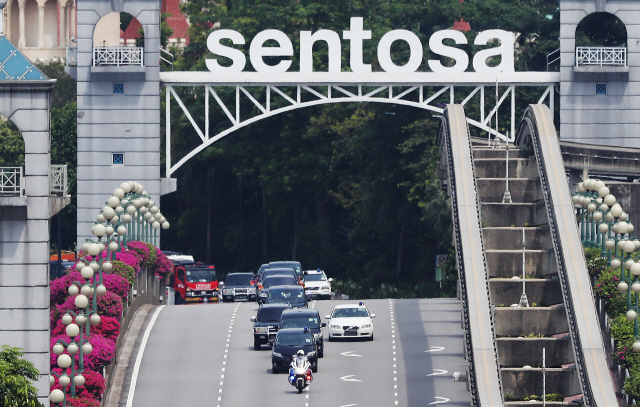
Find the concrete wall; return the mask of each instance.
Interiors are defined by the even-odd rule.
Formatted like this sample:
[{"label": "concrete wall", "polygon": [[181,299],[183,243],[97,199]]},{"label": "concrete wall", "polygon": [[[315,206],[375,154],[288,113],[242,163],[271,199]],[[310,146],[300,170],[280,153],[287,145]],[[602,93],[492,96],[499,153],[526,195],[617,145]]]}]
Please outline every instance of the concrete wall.
[{"label": "concrete wall", "polygon": [[[142,183],[150,196],[158,203],[161,191],[160,172],[160,103],[159,58],[160,36],[159,29],[161,0],[124,0],[120,1],[88,0],[78,3],[78,63],[77,69],[78,113],[83,117],[78,119],[78,222],[77,228],[78,244],[82,244],[90,234],[90,229],[97,215],[114,189],[123,181],[132,180]],[[126,12],[136,17],[143,27],[145,34],[144,67],[92,67],[92,56],[94,29],[103,16],[113,12]],[[125,165],[112,165],[112,153],[125,153]],[[113,83],[124,84],[124,94],[113,94]]]},{"label": "concrete wall", "polygon": [[26,359],[32,362],[41,374],[42,379],[36,383],[39,399],[45,406],[49,405],[49,290],[49,220],[57,206],[52,204],[55,199],[49,196],[48,172],[50,163],[49,100],[54,81],[43,81],[37,84],[25,85],[0,81],[0,114],[9,117],[22,133],[25,143],[25,171],[26,197],[0,197],[0,343],[24,349]]},{"label": "concrete wall", "polygon": [[[619,146],[640,147],[640,139],[637,135],[637,129],[640,124],[640,49],[640,2],[633,0],[560,0],[560,18],[561,22],[560,35],[561,59],[560,112],[561,118],[560,137],[566,140],[597,144]],[[578,25],[583,18],[594,12],[607,12],[615,15],[626,25],[628,38],[627,43],[627,52],[628,68],[601,67],[575,68],[575,32]],[[607,95],[595,95],[595,83],[607,83]]]}]

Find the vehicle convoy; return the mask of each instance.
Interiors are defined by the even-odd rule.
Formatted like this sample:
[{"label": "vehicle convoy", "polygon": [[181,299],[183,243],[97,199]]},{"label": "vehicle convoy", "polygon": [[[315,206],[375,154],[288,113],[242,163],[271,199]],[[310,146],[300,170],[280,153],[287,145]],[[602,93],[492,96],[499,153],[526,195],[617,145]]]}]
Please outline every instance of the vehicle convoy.
[{"label": "vehicle convoy", "polygon": [[297,286],[298,282],[297,278],[291,275],[270,275],[265,278],[262,282],[258,284],[259,294],[258,292],[257,302],[260,304],[265,303],[267,299],[268,293],[271,287],[276,286],[281,286],[288,285]]},{"label": "vehicle convoy", "polygon": [[307,308],[308,305],[305,293],[303,287],[290,285],[288,286],[274,286],[270,288],[267,295],[266,304],[290,304],[292,308]]},{"label": "vehicle convoy", "polygon": [[331,315],[326,315],[325,318],[329,320],[329,341],[333,341],[337,338],[365,338],[371,341],[373,340],[373,324],[372,319],[375,318],[375,314],[370,314],[363,302],[357,304],[347,304],[337,305],[334,309]]},{"label": "vehicle convoy", "polygon": [[304,354],[304,350],[299,350],[290,365],[289,377],[288,380],[291,385],[297,388],[299,394],[311,383],[313,379],[310,368],[310,364],[307,357]]},{"label": "vehicle convoy", "polygon": [[277,373],[281,370],[288,369],[293,359],[298,351],[302,350],[308,359],[312,371],[316,373],[318,369],[318,362],[317,347],[313,335],[308,328],[287,328],[285,329],[280,329],[275,339],[272,350],[272,373]]},{"label": "vehicle convoy", "polygon": [[270,262],[268,266],[269,269],[278,268],[292,268],[295,272],[300,280],[303,280],[304,278],[302,270],[301,263],[296,261],[277,261],[275,262]]},{"label": "vehicle convoy", "polygon": [[174,271],[169,280],[169,285],[174,288],[175,304],[180,304],[194,302],[208,302],[218,300],[218,282],[214,265],[206,265],[199,263],[184,263],[177,260],[174,266]]},{"label": "vehicle convoy", "polygon": [[259,308],[257,315],[251,317],[251,321],[254,322],[253,328],[254,342],[254,350],[260,350],[263,345],[273,343],[280,328],[280,324],[281,316],[284,310],[290,309],[290,305],[286,304],[274,304],[270,305],[265,305]]},{"label": "vehicle convoy", "polygon": [[322,359],[324,352],[323,335],[322,328],[326,326],[326,323],[322,323],[319,313],[317,309],[307,309],[302,308],[298,309],[288,309],[282,312],[280,327],[281,329],[288,328],[301,328],[308,327],[313,336],[317,346],[318,357]]},{"label": "vehicle convoy", "polygon": [[301,285],[300,280],[295,272],[295,270],[291,268],[275,268],[271,269],[268,269],[263,272],[259,280],[261,282],[268,277],[276,275],[285,275],[293,277],[297,281],[295,285]]},{"label": "vehicle convoy", "polygon": [[226,276],[222,289],[221,287],[221,300],[224,302],[231,301],[231,302],[240,300],[255,301],[257,297],[256,292],[256,284],[255,275],[252,273],[231,273]]},{"label": "vehicle convoy", "polygon": [[327,278],[325,272],[319,269],[317,270],[309,270],[304,272],[305,291],[308,299],[331,299],[331,286],[332,278]]}]

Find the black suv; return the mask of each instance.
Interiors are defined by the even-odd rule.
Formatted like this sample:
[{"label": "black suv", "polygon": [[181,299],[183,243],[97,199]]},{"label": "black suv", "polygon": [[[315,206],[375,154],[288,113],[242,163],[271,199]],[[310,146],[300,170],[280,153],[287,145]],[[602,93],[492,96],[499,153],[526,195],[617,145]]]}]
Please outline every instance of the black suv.
[{"label": "black suv", "polygon": [[315,341],[313,335],[308,328],[287,328],[279,331],[275,340],[272,351],[272,372],[275,373],[282,369],[289,369],[291,362],[297,351],[302,349],[307,357],[311,365],[311,370],[315,373],[318,369],[318,361],[317,346]]},{"label": "black suv", "polygon": [[290,304],[292,308],[307,308],[308,306],[306,295],[303,287],[299,286],[292,286],[274,286],[270,288],[268,294],[267,292],[266,304]]},{"label": "black suv", "polygon": [[255,301],[256,299],[255,275],[252,273],[231,273],[226,276],[223,288],[221,290],[222,295],[221,297],[222,301],[233,301],[240,300]]},{"label": "black suv", "polygon": [[254,350],[260,350],[263,344],[272,344],[280,328],[280,321],[282,312],[287,309],[290,309],[290,305],[286,304],[275,304],[271,305],[265,305],[259,308],[257,316],[251,316],[251,321],[254,322],[253,328],[254,342]]},{"label": "black suv", "polygon": [[272,276],[267,276],[260,284],[260,290],[258,294],[257,303],[261,304],[266,302],[268,294],[270,288],[274,286],[286,286],[288,285],[297,286],[298,281],[295,277],[288,275],[274,275]]},{"label": "black suv", "polygon": [[301,263],[296,261],[279,261],[275,262],[270,262],[268,266],[269,269],[278,268],[290,268],[294,270],[297,275],[299,279],[303,279],[304,277],[301,265]]},{"label": "black suv", "polygon": [[318,358],[322,358],[324,352],[322,327],[326,327],[326,323],[322,323],[317,309],[289,309],[291,310],[286,310],[282,313],[280,327],[281,329],[290,328],[308,328],[313,335],[317,346]]}]

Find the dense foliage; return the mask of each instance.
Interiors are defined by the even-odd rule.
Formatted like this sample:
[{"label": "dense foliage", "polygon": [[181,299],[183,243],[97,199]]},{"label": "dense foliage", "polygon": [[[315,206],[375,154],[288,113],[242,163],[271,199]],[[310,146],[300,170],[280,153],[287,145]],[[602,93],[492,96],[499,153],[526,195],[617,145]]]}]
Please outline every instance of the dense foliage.
[{"label": "dense foliage", "polygon": [[[178,178],[178,193],[163,197],[161,206],[172,222],[172,229],[163,233],[163,248],[182,251],[216,264],[220,271],[256,271],[261,263],[276,260],[300,260],[305,268],[322,268],[338,281],[339,288],[357,296],[435,296],[453,293],[454,283],[444,283],[444,292],[434,281],[435,255],[451,253],[450,202],[439,186],[436,169],[440,151],[436,142],[439,120],[427,112],[393,104],[350,104],[346,103],[292,111],[239,130],[198,154],[172,175]],[[329,29],[341,33],[349,28],[351,16],[364,16],[365,28],[372,31],[372,39],[364,42],[365,63],[371,63],[374,71],[381,71],[375,51],[381,35],[393,29],[409,29],[418,35],[426,52],[421,70],[426,70],[426,60],[439,57],[429,54],[428,39],[436,31],[453,27],[455,21],[468,21],[472,30],[465,32],[471,45],[460,46],[471,55],[477,48],[472,41],[478,31],[495,28],[517,32],[516,70],[546,70],[546,55],[558,47],[559,24],[557,1],[531,0],[416,1],[292,0],[234,1],[193,0],[182,5],[191,22],[189,46],[177,57],[176,70],[206,70],[205,59],[211,57],[206,48],[206,37],[213,28],[237,29],[248,41],[258,32],[268,28],[282,30],[295,44],[290,72],[299,70],[299,31]],[[200,142],[180,108],[172,104],[172,155],[174,163]],[[203,89],[178,89],[182,99],[199,123],[204,123]],[[315,71],[327,71],[327,46],[321,42],[315,45],[313,54]],[[211,109],[210,135],[226,128],[228,121],[222,111]],[[407,61],[408,49],[400,41],[392,47],[392,59],[400,65]],[[342,70],[349,70],[349,41],[342,41]],[[517,94],[521,111],[534,93]],[[215,88],[223,99],[236,89]],[[243,99],[240,110],[249,112],[252,103]],[[452,280],[456,278],[451,261],[448,274]],[[235,47],[247,53],[250,43]],[[252,70],[248,57],[246,70]],[[478,109],[470,102],[467,109]],[[444,65],[452,62],[441,58]]]},{"label": "dense foliage", "polygon": [[32,383],[40,379],[40,375],[38,371],[31,362],[26,361],[22,357],[24,354],[21,349],[3,345],[0,349],[0,405],[7,407],[37,407],[42,405],[37,399],[37,390]]}]

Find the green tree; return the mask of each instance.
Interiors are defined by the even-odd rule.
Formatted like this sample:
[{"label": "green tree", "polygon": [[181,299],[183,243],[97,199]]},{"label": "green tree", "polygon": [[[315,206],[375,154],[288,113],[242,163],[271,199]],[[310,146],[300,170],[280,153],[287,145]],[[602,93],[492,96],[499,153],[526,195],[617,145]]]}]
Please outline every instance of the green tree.
[{"label": "green tree", "polygon": [[40,372],[36,369],[32,363],[22,359],[23,353],[20,348],[15,348],[4,345],[0,349],[0,404],[5,407],[34,407],[43,405],[37,399],[37,390],[31,383],[40,379]]}]

